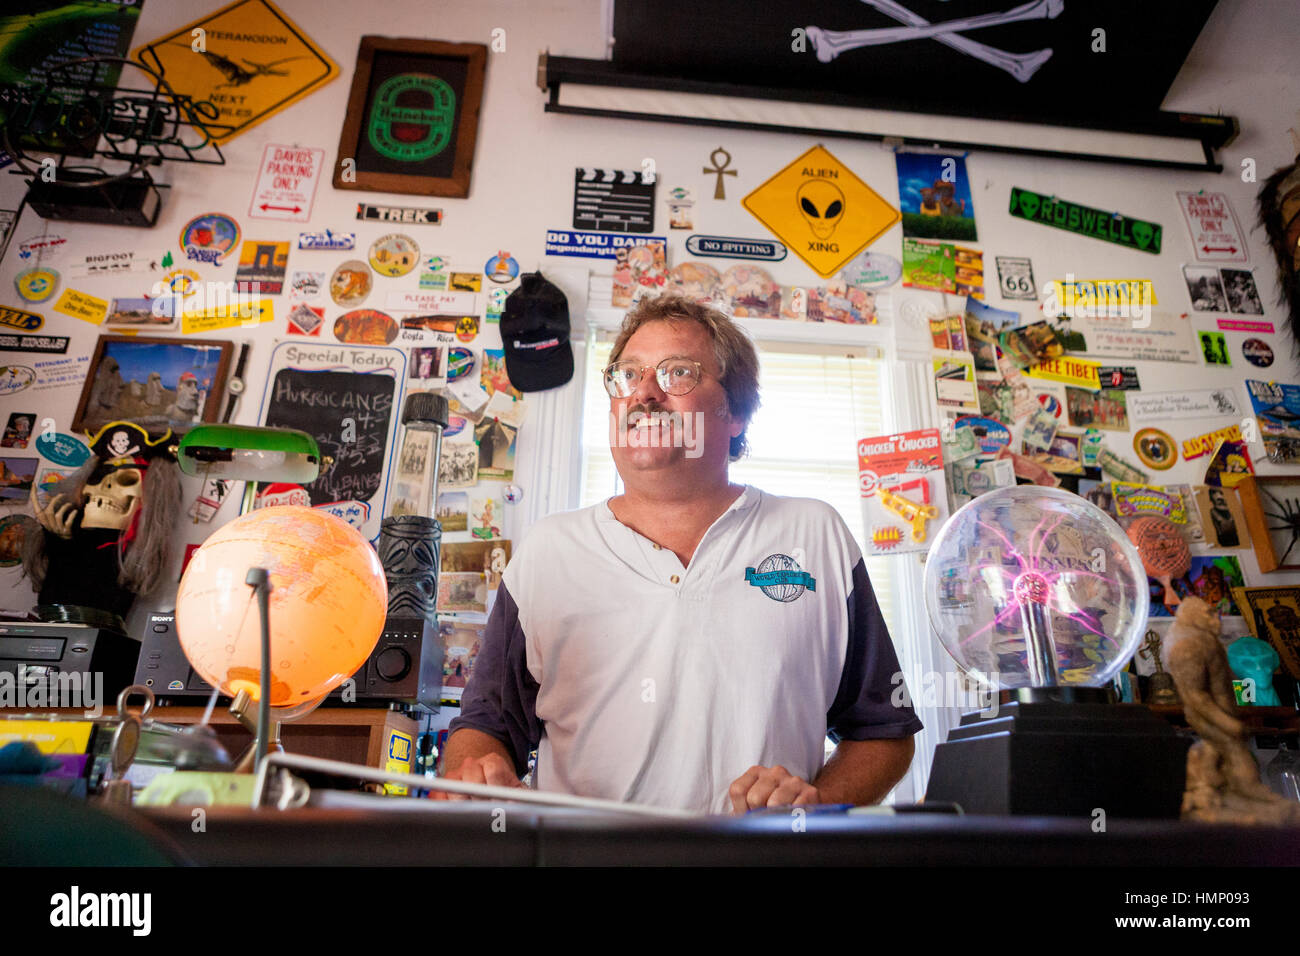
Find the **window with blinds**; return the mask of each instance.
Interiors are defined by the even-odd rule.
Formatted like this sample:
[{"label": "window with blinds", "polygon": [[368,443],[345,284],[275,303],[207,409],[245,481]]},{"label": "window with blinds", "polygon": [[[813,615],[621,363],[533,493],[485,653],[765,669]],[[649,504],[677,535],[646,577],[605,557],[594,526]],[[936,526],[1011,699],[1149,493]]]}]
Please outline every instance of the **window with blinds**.
[{"label": "window with blinds", "polygon": [[[856,457],[857,440],[885,432],[881,360],[847,356],[843,347],[812,347],[759,343],[761,405],[748,429],[749,455],[730,466],[731,479],[777,495],[819,498],[838,510],[865,554]],[[608,397],[601,386],[600,371],[608,364],[613,338],[593,342],[588,349],[584,416],[581,506],[586,507],[623,491],[609,451]],[[867,568],[890,633],[896,632],[890,558],[867,558]]]}]

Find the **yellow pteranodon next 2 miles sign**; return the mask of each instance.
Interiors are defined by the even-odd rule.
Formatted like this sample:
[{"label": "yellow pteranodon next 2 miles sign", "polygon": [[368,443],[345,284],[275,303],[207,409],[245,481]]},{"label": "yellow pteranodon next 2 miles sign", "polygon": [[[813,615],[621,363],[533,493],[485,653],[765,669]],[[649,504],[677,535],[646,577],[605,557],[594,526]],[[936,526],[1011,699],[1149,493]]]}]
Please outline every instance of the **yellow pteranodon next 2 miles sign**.
[{"label": "yellow pteranodon next 2 miles sign", "polygon": [[312,92],[338,75],[338,66],[269,0],[239,0],[133,51],[133,57],[147,67],[161,73],[176,93],[213,104],[218,114],[210,126],[214,141],[219,144],[230,140]]}]

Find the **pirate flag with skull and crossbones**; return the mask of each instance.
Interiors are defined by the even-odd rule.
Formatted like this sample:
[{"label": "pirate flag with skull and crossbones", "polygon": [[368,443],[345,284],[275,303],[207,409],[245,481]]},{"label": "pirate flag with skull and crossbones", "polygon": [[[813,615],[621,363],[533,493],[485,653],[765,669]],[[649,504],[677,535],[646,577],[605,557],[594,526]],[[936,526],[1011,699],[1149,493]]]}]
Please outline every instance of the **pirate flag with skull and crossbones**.
[{"label": "pirate flag with skull and crossbones", "polygon": [[179,472],[172,449],[170,428],[153,434],[135,423],[116,421],[87,436],[93,454],[81,467],[54,486],[42,507],[33,495],[33,505],[40,528],[26,535],[23,564],[39,595],[38,613],[67,617],[66,607],[89,608],[124,616],[138,595],[150,592],[162,580],[174,521],[182,503]]}]

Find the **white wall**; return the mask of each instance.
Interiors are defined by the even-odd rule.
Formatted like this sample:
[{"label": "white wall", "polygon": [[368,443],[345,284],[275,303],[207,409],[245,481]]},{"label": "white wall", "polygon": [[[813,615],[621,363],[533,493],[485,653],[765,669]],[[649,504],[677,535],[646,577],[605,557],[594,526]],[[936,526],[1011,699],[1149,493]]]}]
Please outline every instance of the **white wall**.
[{"label": "white wall", "polygon": [[[584,165],[636,168],[653,157],[663,186],[692,185],[697,192],[696,232],[759,237],[766,233],[738,200],[812,144],[809,138],[546,114],[535,77],[539,51],[589,58],[605,54],[600,0],[435,3],[392,0],[362,6],[349,0],[282,0],[280,7],[338,62],[343,73],[333,83],[227,145],[225,168],[187,170],[175,176],[157,227],[146,231],[49,222],[49,232],[69,239],[69,256],[128,248],[177,254],[176,236],[187,219],[206,211],[226,211],[240,221],[246,238],[294,238],[301,228],[356,230],[360,249],[392,228],[353,220],[357,201],[439,206],[445,211],[445,225],[410,229],[426,252],[450,255],[457,267],[476,270],[499,249],[510,249],[525,270],[553,264],[540,260],[546,228],[570,225],[573,168]],[[1300,106],[1300,62],[1294,55],[1294,5],[1286,1],[1239,3],[1223,0],[1171,92],[1167,106],[1203,112],[1222,110],[1240,118],[1243,135],[1223,153],[1224,175],[1192,174],[973,153],[968,160],[980,237],[990,274],[990,303],[1034,312],[998,299],[992,266],[995,255],[1031,256],[1038,283],[1062,276],[1152,278],[1164,311],[1190,311],[1179,268],[1191,255],[1174,191],[1203,189],[1227,192],[1243,225],[1252,223],[1256,184],[1243,183],[1235,171],[1246,155],[1256,160],[1261,179],[1292,156],[1287,130]],[[495,27],[506,28],[507,50],[490,55],[470,200],[457,200],[336,191],[323,181],[309,226],[282,225],[246,218],[256,167],[267,142],[321,146],[334,161],[359,35],[366,33],[488,43]],[[1013,219],[1005,212],[1012,185],[1163,223],[1165,252],[1156,257]],[[1154,390],[1233,384],[1242,403],[1248,400],[1241,381],[1255,371],[1239,355],[1240,334],[1228,334],[1234,367],[1223,372],[1192,365],[1138,364],[1144,388]],[[828,148],[892,203],[898,200],[893,156],[879,144],[827,139]],[[283,297],[273,323],[234,335],[253,342],[248,393],[235,420],[254,424],[273,342],[283,330]],[[209,0],[146,3],[134,42],[150,40],[216,8]],[[1281,327],[1274,270],[1261,232],[1251,234],[1250,258],[1270,320]],[[90,353],[99,329],[53,312],[45,302],[45,332],[73,337],[71,353]],[[138,275],[109,281],[63,281],[103,298],[144,294],[151,282]],[[40,392],[40,410],[66,431],[75,410],[79,387]],[[719,144],[730,152],[739,175],[726,182],[727,202],[712,200],[714,177],[700,173]],[[29,211],[15,228],[15,239],[0,269],[0,289],[12,290],[18,240],[40,233],[47,225]],[[30,602],[14,568],[0,570],[0,607],[15,608]],[[792,257],[770,269],[782,284],[819,284],[813,273]],[[1289,340],[1279,334],[1271,338],[1280,359],[1266,377],[1297,381]],[[217,523],[234,517],[237,507],[229,502],[212,525],[181,524],[176,543],[200,542]],[[0,176],[0,208],[16,208],[20,194],[17,177]],[[1159,477],[1170,482],[1196,482],[1201,468],[1182,463]],[[1288,575],[1259,576],[1249,552],[1242,552],[1249,583],[1288,582]],[[875,242],[875,250],[899,256],[901,232],[896,228]],[[1184,422],[1163,425],[1181,440],[1206,429],[1205,423]],[[529,475],[532,456],[526,424],[521,439],[520,472]],[[351,254],[311,254],[314,268],[331,268]],[[206,279],[234,279],[234,258],[219,269],[201,269]],[[681,261],[685,232],[672,235],[669,262]],[[1122,436],[1109,446],[1132,460],[1131,436]],[[378,280],[390,288],[415,288],[414,273],[401,280]],[[495,346],[496,326],[487,326],[476,346]],[[10,411],[29,404],[30,393],[3,401]],[[567,258],[553,265],[579,270],[589,262]],[[295,249],[288,269],[308,268]],[[565,285],[581,286],[581,272],[568,272]],[[1213,328],[1213,318],[1192,316],[1196,327]],[[545,414],[551,400],[533,403],[533,413]],[[510,515],[506,531],[518,534],[520,522]],[[326,310],[326,334],[339,310]],[[187,503],[198,487],[187,480]]]}]

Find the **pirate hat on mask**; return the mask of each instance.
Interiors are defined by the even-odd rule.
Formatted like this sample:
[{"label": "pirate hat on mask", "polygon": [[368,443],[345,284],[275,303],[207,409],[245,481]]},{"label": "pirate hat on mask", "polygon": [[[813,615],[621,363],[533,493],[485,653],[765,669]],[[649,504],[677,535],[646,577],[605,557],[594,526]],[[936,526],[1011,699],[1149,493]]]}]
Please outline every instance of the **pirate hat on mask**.
[{"label": "pirate hat on mask", "polygon": [[170,428],[152,432],[133,422],[115,421],[102,426],[94,435],[86,433],[93,454],[103,462],[116,462],[122,460],[134,460],[137,464],[146,466],[155,459],[162,458],[174,461],[174,454],[169,446],[173,436]]}]

